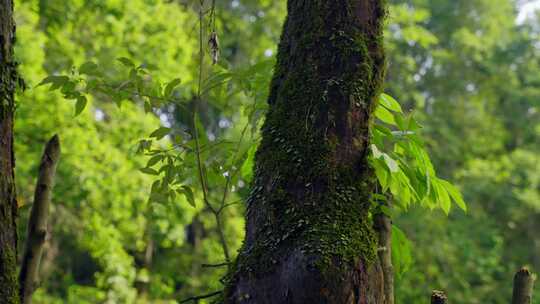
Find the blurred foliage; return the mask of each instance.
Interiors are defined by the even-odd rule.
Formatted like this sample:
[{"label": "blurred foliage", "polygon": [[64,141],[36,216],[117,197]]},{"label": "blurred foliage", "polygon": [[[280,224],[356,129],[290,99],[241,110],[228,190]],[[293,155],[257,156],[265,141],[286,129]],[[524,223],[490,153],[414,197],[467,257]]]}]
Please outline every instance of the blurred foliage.
[{"label": "blurred foliage", "polygon": [[405,107],[415,110],[429,139],[427,143],[435,166],[442,176],[460,184],[469,208],[468,214],[452,213],[448,219],[437,213],[427,215],[421,210],[414,210],[395,219],[415,244],[414,261],[409,272],[398,280],[396,294],[399,303],[427,303],[429,289],[437,288],[447,290],[451,300],[457,303],[506,303],[510,297],[512,273],[521,265],[528,265],[539,271],[539,237],[535,235],[538,230],[538,210],[534,206],[540,190],[538,186],[539,142],[540,106],[540,50],[538,46],[538,17],[520,25],[516,24],[517,4],[511,1],[423,1],[419,0],[392,6],[390,23],[387,36],[390,55],[388,91],[406,102]]},{"label": "blurred foliage", "polygon": [[[197,99],[198,57],[198,1],[130,0],[17,0],[16,5],[18,44],[16,51],[25,80],[33,88],[19,95],[16,122],[17,182],[21,215],[20,228],[22,237],[42,145],[54,132],[60,135],[63,148],[51,211],[51,233],[42,264],[42,284],[35,296],[35,303],[174,303],[185,297],[220,290],[225,267],[203,267],[224,262],[223,253],[211,208],[204,204],[201,190],[197,185],[197,166],[193,151],[193,117],[189,114],[199,101],[197,117],[210,201],[216,207],[225,195],[228,208],[222,214],[225,237],[234,254],[243,237],[243,208],[240,202],[247,194],[259,124],[265,109],[265,99],[274,55],[285,12],[285,1],[257,0],[216,1],[216,27],[219,38],[221,58],[218,66],[203,65],[203,95]],[[386,35],[389,66],[386,91],[399,100],[406,118],[411,111],[423,129],[423,136],[433,164],[442,178],[456,182],[468,202],[468,213],[429,211],[411,205],[408,212],[395,211],[395,242],[412,249],[412,257],[405,255],[407,272],[397,278],[396,291],[397,303],[427,303],[431,289],[447,290],[453,303],[508,303],[513,272],[523,264],[540,271],[540,140],[540,17],[516,25],[517,4],[510,0],[412,0],[391,2]],[[48,75],[67,75],[74,85],[59,91],[36,85]],[[393,163],[381,153],[384,169],[392,171]],[[391,191],[404,202],[402,191]],[[178,189],[173,194],[156,189]],[[169,167],[182,174],[169,175]]]}]

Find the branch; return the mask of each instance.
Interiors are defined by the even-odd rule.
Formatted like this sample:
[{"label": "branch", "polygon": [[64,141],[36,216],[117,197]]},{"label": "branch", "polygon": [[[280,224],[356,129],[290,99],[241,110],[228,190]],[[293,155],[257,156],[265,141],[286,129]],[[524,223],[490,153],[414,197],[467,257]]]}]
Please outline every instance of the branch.
[{"label": "branch", "polygon": [[534,281],[534,275],[526,268],[524,267],[515,274],[514,279],[513,295],[512,300],[512,304],[528,304],[532,303],[532,296]]},{"label": "branch", "polygon": [[201,266],[204,268],[216,268],[221,267],[228,266],[231,264],[227,262],[223,262],[225,263],[213,264],[202,264]]},{"label": "branch", "polygon": [[431,300],[431,304],[446,304],[447,302],[447,297],[443,291],[433,290],[432,293]]},{"label": "branch", "polygon": [[47,144],[40,163],[38,179],[37,180],[33,204],[28,224],[26,244],[19,277],[21,303],[26,304],[31,303],[32,294],[37,286],[39,267],[47,232],[48,211],[49,207],[56,169],[60,154],[60,147],[58,135],[54,135]]},{"label": "branch", "polygon": [[203,295],[190,297],[180,301],[180,303],[186,303],[192,301],[197,302],[202,299],[210,298],[211,297],[216,296],[222,293],[223,291],[219,290],[221,291],[218,291]]},{"label": "branch", "polygon": [[200,0],[199,13],[199,67],[197,91],[197,97],[194,101],[192,112],[193,134],[195,142],[196,162],[198,170],[199,182],[200,182],[203,194],[203,200],[207,208],[211,210],[216,220],[216,226],[220,241],[222,247],[226,262],[230,264],[230,256],[227,242],[224,235],[224,231],[219,212],[210,203],[208,197],[208,181],[203,169],[203,163],[201,153],[201,148],[199,140],[199,136],[196,122],[199,105],[202,97],[202,86],[204,57],[203,38],[203,10],[204,0]]}]

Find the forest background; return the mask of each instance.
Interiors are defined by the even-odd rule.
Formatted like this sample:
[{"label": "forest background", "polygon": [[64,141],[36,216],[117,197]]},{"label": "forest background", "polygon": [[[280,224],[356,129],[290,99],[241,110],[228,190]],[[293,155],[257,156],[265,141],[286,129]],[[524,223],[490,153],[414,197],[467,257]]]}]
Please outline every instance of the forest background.
[{"label": "forest background", "polygon": [[[189,136],[186,131],[191,124],[189,110],[197,93],[199,36],[198,1],[122,0],[17,0],[15,10],[17,25],[17,53],[21,73],[30,89],[18,95],[15,130],[17,164],[16,173],[21,219],[18,232],[22,243],[40,154],[49,136],[58,132],[63,146],[51,209],[50,232],[41,267],[41,285],[34,297],[35,303],[174,303],[180,299],[220,289],[224,268],[203,266],[223,262],[223,253],[212,213],[201,203],[202,193],[196,186],[194,160],[187,158],[179,166],[186,184],[192,184],[193,200],[187,195],[148,197],[157,177],[146,169],[150,158],[137,150],[150,138],[164,149]],[[406,111],[412,111],[423,127],[422,132],[438,174],[460,186],[468,205],[467,214],[455,208],[448,214],[412,206],[407,212],[394,214],[394,222],[409,239],[402,247],[396,287],[396,303],[427,303],[431,289],[448,290],[453,303],[507,303],[511,295],[511,275],[523,264],[538,272],[540,263],[540,14],[525,15],[520,9],[525,1],[497,0],[392,0],[385,35],[389,63],[385,91],[399,100]],[[285,12],[285,1],[257,0],[235,0],[216,2],[215,29],[220,41],[220,60],[216,66],[204,65],[207,88],[200,111],[211,195],[217,196],[225,181],[231,181],[230,205],[223,216],[226,241],[234,255],[243,238],[243,200],[247,195],[254,149],[258,141],[258,127],[264,111],[275,51]],[[64,100],[61,93],[37,86],[46,75],[68,74],[88,62],[96,63],[94,73],[105,74],[108,79],[125,80],[131,61],[155,72],[151,73],[163,81],[179,78],[181,82],[170,92],[180,103],[147,113],[141,104],[124,101],[119,108],[108,95],[92,94],[84,111],[75,117],[73,102]],[[232,180],[225,164],[233,164],[239,170]]]}]

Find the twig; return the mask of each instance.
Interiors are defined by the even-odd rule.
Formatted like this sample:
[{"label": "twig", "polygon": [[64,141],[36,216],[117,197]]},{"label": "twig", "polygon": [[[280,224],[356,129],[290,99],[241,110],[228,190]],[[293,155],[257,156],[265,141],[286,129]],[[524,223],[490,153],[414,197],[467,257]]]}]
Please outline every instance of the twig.
[{"label": "twig", "polygon": [[216,224],[217,227],[220,240],[223,250],[224,256],[226,261],[230,264],[230,260],[231,261],[227,242],[224,234],[224,230],[223,225],[220,214],[221,213],[215,212]]},{"label": "twig", "polygon": [[[230,184],[233,177],[235,175],[239,172],[240,168],[238,168],[232,173],[232,165],[229,169],[230,174],[227,177],[227,178],[222,198],[220,205],[218,209],[214,214],[216,219],[218,232],[224,251],[225,258],[229,267],[230,265],[230,257],[229,253],[228,248],[224,234],[223,227],[221,220],[221,214],[224,209],[231,205],[226,203],[227,197],[228,197]],[[234,155],[232,164],[236,163],[236,160],[248,126],[250,124],[246,124],[242,131],[240,140],[239,141]]]},{"label": "twig", "polygon": [[60,147],[58,135],[54,135],[49,141],[46,146],[40,163],[38,179],[37,178],[34,200],[28,224],[27,237],[19,278],[21,301],[24,304],[30,304],[32,295],[37,286],[39,267],[47,232],[47,228],[48,212],[57,164],[60,156]]},{"label": "twig", "polygon": [[[123,90],[120,85],[120,87],[116,87],[112,85],[104,83],[101,83],[97,85],[100,85],[104,87],[104,88],[108,88],[116,90],[120,92],[127,93],[136,96],[149,98],[171,103],[175,105],[183,108],[186,109],[185,105],[181,104],[181,100],[177,99],[173,99],[160,97],[154,95],[144,94],[141,92],[132,91],[128,90]],[[102,92],[106,93],[106,91],[101,90]],[[98,86],[97,89],[101,89]]]},{"label": "twig", "polygon": [[214,214],[220,241],[226,261],[230,264],[230,256],[228,246],[224,235],[224,231],[219,212],[210,203],[208,197],[208,187],[206,177],[204,173],[201,154],[201,148],[199,140],[199,136],[196,122],[199,103],[202,98],[202,79],[204,58],[203,39],[203,19],[204,17],[203,12],[204,0],[200,0],[199,17],[199,69],[197,95],[192,112],[193,135],[194,135],[197,164],[199,180],[202,188],[204,205]]},{"label": "twig", "polygon": [[220,291],[216,291],[208,294],[197,296],[190,297],[180,301],[180,303],[186,303],[191,301],[196,302],[199,300],[209,298],[220,294],[224,291],[221,290]]},{"label": "twig", "polygon": [[243,200],[241,199],[228,203],[224,204],[220,209],[219,211],[221,212],[224,209],[233,205],[235,205],[243,202]]},{"label": "twig", "polygon": [[527,268],[523,267],[515,274],[514,279],[513,295],[512,300],[512,304],[528,304],[532,303],[532,296],[534,281],[534,276]]},{"label": "twig", "polygon": [[231,264],[227,262],[223,262],[225,263],[211,264],[202,264],[201,266],[204,268],[216,268],[225,266],[229,266]]}]

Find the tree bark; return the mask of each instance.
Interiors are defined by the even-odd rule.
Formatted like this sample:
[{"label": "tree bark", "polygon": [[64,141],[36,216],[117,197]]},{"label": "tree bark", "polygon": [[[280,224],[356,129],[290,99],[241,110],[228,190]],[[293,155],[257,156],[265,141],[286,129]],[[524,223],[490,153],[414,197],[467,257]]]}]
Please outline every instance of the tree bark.
[{"label": "tree bark", "polygon": [[60,155],[60,146],[58,136],[56,135],[50,139],[45,148],[41,161],[37,180],[33,205],[28,223],[26,244],[19,277],[21,303],[26,304],[31,303],[32,295],[38,283],[38,276],[40,263],[47,232],[48,213],[57,165]]},{"label": "tree bark", "polygon": [[512,300],[512,304],[528,304],[532,303],[532,297],[534,282],[534,277],[532,273],[526,268],[522,268],[515,274],[514,279],[513,295]]},{"label": "tree bark", "polygon": [[370,120],[383,82],[385,63],[382,41],[382,29],[385,13],[384,0],[288,0],[288,13],[278,51],[277,62],[268,100],[269,108],[262,131],[262,141],[256,156],[255,176],[247,203],[246,220],[246,238],[238,257],[229,274],[224,296],[225,303],[383,303],[384,293],[382,269],[377,261],[377,238],[369,216],[371,195],[374,189],[375,178],[368,164]]},{"label": "tree bark", "polygon": [[19,303],[16,266],[17,254],[17,238],[16,225],[17,207],[14,177],[14,169],[15,163],[13,147],[13,116],[15,107],[14,96],[15,89],[20,81],[16,71],[16,65],[13,55],[13,45],[15,41],[15,24],[13,20],[13,0],[0,0],[0,304],[14,304]]}]

